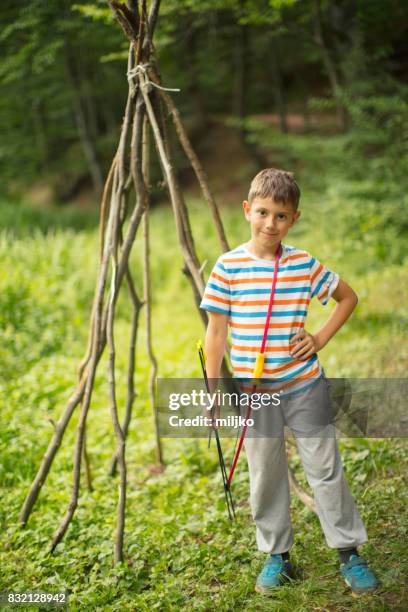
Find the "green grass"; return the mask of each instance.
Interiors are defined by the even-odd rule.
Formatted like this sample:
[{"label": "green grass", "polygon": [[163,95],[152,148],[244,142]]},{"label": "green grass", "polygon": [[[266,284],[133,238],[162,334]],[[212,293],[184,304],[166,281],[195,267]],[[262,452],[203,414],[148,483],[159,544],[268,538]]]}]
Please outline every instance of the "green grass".
[{"label": "green grass", "polygon": [[[317,518],[293,497],[292,517],[296,535],[292,558],[299,569],[299,579],[267,600],[254,592],[254,582],[264,557],[256,551],[254,528],[248,505],[248,473],[242,458],[234,483],[234,495],[238,503],[237,523],[230,525],[226,515],[214,447],[208,452],[205,441],[164,440],[166,471],[156,476],[151,468],[155,459],[153,428],[146,387],[149,367],[145,346],[144,318],[142,314],[138,343],[136,384],[138,393],[127,448],[129,478],[126,531],[126,563],[112,568],[112,544],[114,538],[118,481],[106,475],[114,446],[109,410],[106,357],[100,363],[88,424],[88,444],[95,491],[82,490],[77,511],[65,538],[52,557],[46,554],[47,545],[68,504],[72,479],[73,448],[77,415],[73,419],[26,530],[17,528],[17,515],[53,430],[49,419],[58,419],[75,382],[77,366],[84,352],[97,263],[98,242],[95,216],[56,209],[41,213],[20,206],[15,216],[9,203],[1,206],[3,231],[0,240],[0,482],[2,487],[0,513],[0,589],[53,591],[65,589],[70,592],[71,610],[185,610],[405,610],[408,603],[406,583],[407,479],[404,467],[408,453],[404,439],[340,440],[346,474],[369,532],[369,541],[361,550],[382,579],[380,592],[358,601],[352,598],[338,575],[336,553],[327,548]],[[407,261],[381,258],[377,243],[382,239],[377,227],[363,251],[355,235],[341,234],[357,211],[343,201],[349,185],[338,182],[319,199],[312,188],[303,195],[302,220],[286,242],[305,248],[341,274],[355,288],[361,299],[356,313],[320,355],[328,376],[406,377],[407,345],[402,336],[407,324]],[[176,244],[174,224],[169,207],[159,206],[152,213],[152,263],[154,347],[161,376],[200,376],[195,346],[204,329],[193,304],[190,287],[181,272],[182,260]],[[219,252],[208,214],[202,202],[190,201],[196,245],[207,275]],[[118,351],[118,401],[122,408],[125,397],[126,359],[131,307],[125,295],[119,299],[115,332]],[[237,204],[221,208],[231,246],[247,239],[247,226]],[[313,304],[308,326],[311,332],[327,317],[330,307]],[[141,294],[140,245],[138,240],[132,255],[132,267]],[[290,460],[304,483],[297,455]],[[226,440],[226,455],[232,456],[233,440]]]}]

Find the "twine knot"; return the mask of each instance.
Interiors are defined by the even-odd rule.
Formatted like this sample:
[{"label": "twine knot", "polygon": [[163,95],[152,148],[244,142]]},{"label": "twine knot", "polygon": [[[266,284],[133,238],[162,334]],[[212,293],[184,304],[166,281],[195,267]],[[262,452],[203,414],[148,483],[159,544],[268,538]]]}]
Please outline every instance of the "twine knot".
[{"label": "twine knot", "polygon": [[163,87],[154,82],[149,79],[147,69],[150,64],[139,64],[133,68],[127,71],[127,79],[131,87],[133,86],[133,91],[135,87],[133,80],[137,75],[141,73],[144,77],[144,83],[142,83],[142,86],[152,86],[164,91],[173,92],[178,92],[182,91],[178,88],[169,88]]}]

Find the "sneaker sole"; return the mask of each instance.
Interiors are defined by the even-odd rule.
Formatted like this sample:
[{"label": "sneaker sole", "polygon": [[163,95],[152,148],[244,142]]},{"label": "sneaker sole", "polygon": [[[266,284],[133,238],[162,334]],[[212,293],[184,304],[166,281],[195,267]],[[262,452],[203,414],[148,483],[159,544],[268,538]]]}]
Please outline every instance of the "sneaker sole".
[{"label": "sneaker sole", "polygon": [[354,591],[351,586],[347,579],[344,579],[345,584],[351,589],[351,595],[355,598],[359,598],[365,595],[369,595],[376,591],[378,587],[376,587],[368,591],[358,592]]},{"label": "sneaker sole", "polygon": [[279,589],[282,585],[277,585],[269,588],[265,587],[261,587],[257,585],[255,587],[255,591],[263,595],[269,596],[273,596]]},{"label": "sneaker sole", "polygon": [[273,586],[269,587],[262,587],[258,585],[255,585],[255,591],[261,594],[270,596],[275,594],[276,590],[292,581],[293,577],[289,575],[285,575],[285,576],[283,580],[280,584]]}]

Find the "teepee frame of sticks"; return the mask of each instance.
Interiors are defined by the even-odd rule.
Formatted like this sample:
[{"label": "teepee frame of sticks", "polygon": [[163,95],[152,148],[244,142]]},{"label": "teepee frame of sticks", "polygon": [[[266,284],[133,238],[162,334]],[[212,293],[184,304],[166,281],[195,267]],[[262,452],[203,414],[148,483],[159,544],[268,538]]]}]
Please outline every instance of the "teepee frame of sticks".
[{"label": "teepee frame of sticks", "polygon": [[[48,475],[73,413],[80,406],[74,455],[73,482],[70,502],[50,545],[52,553],[64,536],[77,508],[82,464],[88,488],[93,489],[86,446],[86,425],[97,367],[102,355],[107,347],[109,359],[108,372],[111,416],[116,440],[116,446],[109,473],[114,476],[118,467],[120,480],[116,534],[114,548],[114,564],[123,561],[123,548],[127,482],[125,448],[135,395],[134,379],[136,342],[140,309],[146,307],[147,349],[151,365],[149,381],[149,394],[155,426],[157,463],[162,464],[163,460],[154,395],[154,387],[157,371],[157,361],[152,348],[150,279],[149,270],[149,137],[153,137],[174,214],[177,236],[184,261],[183,273],[189,278],[197,308],[205,287],[201,266],[196,253],[186,204],[179,184],[169,143],[168,120],[170,115],[179,142],[193,169],[212,215],[214,226],[222,251],[228,251],[229,247],[215,200],[208,186],[206,175],[192,147],[176,106],[161,83],[152,40],[161,0],[151,0],[148,11],[145,0],[127,0],[126,5],[114,0],[107,1],[130,43],[127,72],[129,89],[119,141],[103,190],[100,213],[100,243],[99,264],[91,317],[88,347],[79,368],[77,385],[58,421],[54,425],[54,433],[21,509],[19,520],[22,526],[26,524]],[[114,321],[117,299],[124,279],[128,289],[132,307],[127,379],[127,394],[123,424],[119,422],[116,394]],[[129,265],[129,257],[140,224],[142,226],[144,247],[143,256],[144,299],[138,295]],[[314,510],[313,500],[300,486],[289,468],[290,483],[294,491],[307,506]],[[207,314],[199,309],[203,324],[207,325]],[[223,375],[229,374],[224,360]],[[133,207],[131,203],[132,192],[134,197]]]}]

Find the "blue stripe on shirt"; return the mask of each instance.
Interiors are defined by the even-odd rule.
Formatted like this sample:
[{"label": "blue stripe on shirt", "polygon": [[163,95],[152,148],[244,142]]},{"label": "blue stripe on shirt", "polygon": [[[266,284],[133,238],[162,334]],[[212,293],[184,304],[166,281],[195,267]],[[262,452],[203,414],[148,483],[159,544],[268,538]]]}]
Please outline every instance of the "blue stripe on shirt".
[{"label": "blue stripe on shirt", "polygon": [[[230,292],[232,296],[245,295],[266,294],[270,295],[270,288],[264,288],[266,289],[260,288],[262,289],[242,290],[231,290]],[[276,288],[275,291],[276,294],[284,294],[293,293],[310,292],[310,286],[301,286],[303,287],[298,287]]]},{"label": "blue stripe on shirt", "polygon": [[[254,266],[248,267],[230,268],[226,269],[223,265],[222,269],[228,273],[232,273],[237,274],[249,272],[269,272],[273,271],[274,265],[272,261],[270,266]],[[284,266],[279,266],[279,272],[291,270],[309,269],[309,263],[305,264],[300,264]]]},{"label": "blue stripe on shirt", "polygon": [[[237,310],[231,310],[231,317],[255,318],[265,317],[267,313],[265,312],[250,312],[250,313],[235,311]],[[272,311],[271,316],[274,317],[297,316],[306,316],[307,312],[303,310],[293,311]]]},{"label": "blue stripe on shirt", "polygon": [[229,271],[221,261],[217,261],[215,265],[215,267],[217,267],[221,269],[224,273],[228,274]]},{"label": "blue stripe on shirt", "polygon": [[[262,341],[263,337],[263,335],[246,335],[231,333],[231,337],[235,339],[241,340]],[[267,340],[287,340],[291,338],[291,337],[296,334],[280,334],[278,335],[272,334],[267,336]]]},{"label": "blue stripe on shirt", "polygon": [[326,282],[330,275],[330,271],[328,271],[323,277],[318,284],[312,293],[312,297],[319,294],[321,288],[324,283],[325,282]]},{"label": "blue stripe on shirt", "polygon": [[211,288],[218,291],[229,295],[230,294],[230,290],[220,286],[213,284],[215,283],[208,282],[207,285],[207,287]]},{"label": "blue stripe on shirt", "polygon": [[[232,356],[235,355],[236,350],[231,350],[231,360],[234,361],[253,363],[255,363],[256,359],[255,357],[236,356]],[[266,364],[271,363],[275,363],[282,364],[287,363],[293,361],[293,357],[285,358],[275,358],[267,357],[266,356],[265,361]]]},{"label": "blue stripe on shirt", "polygon": [[287,380],[291,378],[294,378],[305,370],[314,362],[317,357],[318,356],[313,356],[313,357],[307,360],[303,366],[298,369],[294,372],[292,372],[284,376],[279,376],[279,381]]},{"label": "blue stripe on shirt", "polygon": [[229,314],[229,310],[226,310],[208,305],[204,303],[205,304],[201,303],[203,304],[200,304],[200,308],[206,310],[217,312],[219,313],[228,315]]}]

